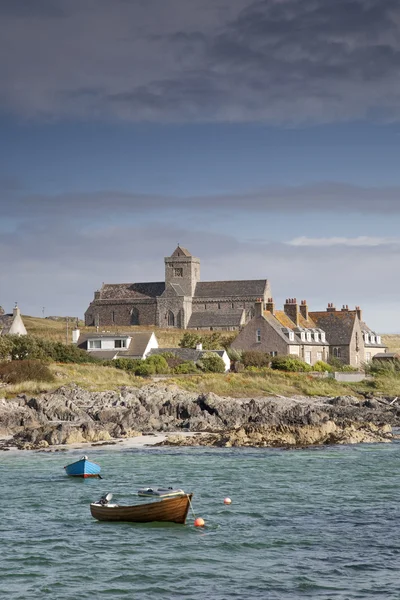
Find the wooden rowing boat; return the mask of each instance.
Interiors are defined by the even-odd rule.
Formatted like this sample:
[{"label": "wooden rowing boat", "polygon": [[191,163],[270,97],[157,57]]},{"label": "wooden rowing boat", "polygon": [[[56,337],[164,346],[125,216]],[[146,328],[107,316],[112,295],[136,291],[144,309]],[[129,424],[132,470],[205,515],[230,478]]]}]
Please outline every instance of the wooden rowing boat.
[{"label": "wooden rowing boat", "polygon": [[185,523],[193,494],[185,494],[172,498],[167,498],[154,502],[129,506],[122,506],[107,503],[103,504],[99,501],[98,503],[91,503],[90,508],[92,516],[99,521],[120,521],[141,523],[156,522],[172,522],[181,524]]},{"label": "wooden rowing boat", "polygon": [[71,464],[64,467],[65,471],[68,476],[77,477],[87,478],[92,477],[100,477],[100,473],[101,469],[99,465],[88,460],[88,456],[83,456],[81,459]]}]

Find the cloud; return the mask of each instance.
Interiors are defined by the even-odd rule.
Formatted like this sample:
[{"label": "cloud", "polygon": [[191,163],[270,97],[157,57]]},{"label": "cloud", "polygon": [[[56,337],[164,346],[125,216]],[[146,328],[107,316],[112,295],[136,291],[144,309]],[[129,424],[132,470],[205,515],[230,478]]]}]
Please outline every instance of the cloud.
[{"label": "cloud", "polygon": [[338,237],[322,238],[312,238],[301,236],[287,242],[286,243],[291,246],[302,247],[324,247],[339,246],[362,247],[370,247],[400,245],[400,238],[390,238],[378,237],[360,236],[353,238]]},{"label": "cloud", "polygon": [[126,225],[122,226],[99,225],[90,229],[82,225],[71,227],[69,222],[61,219],[50,227],[45,223],[25,223],[9,234],[0,235],[0,254],[7,257],[0,271],[0,304],[8,311],[17,300],[24,313],[40,315],[44,305],[47,314],[82,316],[93,296],[93,292],[104,282],[162,281],[164,277],[163,257],[172,254],[178,241],[201,259],[201,280],[269,278],[276,304],[280,306],[286,297],[307,298],[310,308],[323,310],[329,301],[338,304],[361,305],[371,328],[383,331],[394,331],[400,329],[394,309],[400,294],[400,280],[392,275],[397,272],[400,258],[400,246],[325,246],[319,247],[295,246],[267,240],[255,241],[241,241],[236,235],[225,233],[214,233],[200,226],[190,230],[176,224],[168,225],[155,218],[149,226]]},{"label": "cloud", "polygon": [[262,189],[230,194],[212,194],[201,196],[154,195],[116,190],[109,190],[55,194],[35,194],[24,188],[23,183],[12,178],[4,178],[0,183],[0,203],[2,216],[22,220],[48,220],[66,217],[71,221],[88,218],[93,222],[116,215],[120,216],[150,218],[162,212],[168,213],[170,217],[197,215],[204,216],[208,210],[224,218],[230,215],[243,213],[280,214],[332,213],[337,216],[341,214],[348,218],[349,213],[376,214],[398,214],[400,210],[400,186],[369,187],[330,182],[293,186],[267,187]]},{"label": "cloud", "polygon": [[365,118],[398,120],[400,115],[400,7],[397,0],[270,0],[154,0],[146,2],[129,2],[125,0],[86,0],[72,3],[67,0],[15,0],[0,3],[0,109],[29,118],[55,119],[70,118],[119,119],[129,121],[183,122],[188,121],[316,123]]}]

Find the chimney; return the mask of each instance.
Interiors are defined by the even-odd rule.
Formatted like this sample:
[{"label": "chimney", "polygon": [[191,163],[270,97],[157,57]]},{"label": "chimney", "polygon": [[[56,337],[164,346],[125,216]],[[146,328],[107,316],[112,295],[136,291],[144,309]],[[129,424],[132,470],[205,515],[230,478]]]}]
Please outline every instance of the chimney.
[{"label": "chimney", "polygon": [[362,309],[361,311],[360,306],[356,306],[355,308],[357,315],[358,318],[361,322],[362,320]]},{"label": "chimney", "polygon": [[260,298],[258,298],[255,303],[255,317],[261,317],[263,313],[263,300]]},{"label": "chimney", "polygon": [[289,298],[291,299],[286,299],[286,302],[284,306],[284,311],[287,316],[298,326],[299,324],[299,312],[298,308],[297,299],[295,298]]},{"label": "chimney", "polygon": [[203,350],[203,346],[202,343],[198,343],[197,345],[196,343],[196,349],[197,351],[201,351]]},{"label": "chimney", "polygon": [[15,307],[13,309],[13,315],[14,317],[19,316],[20,316],[20,310],[17,304],[18,303],[15,303]]},{"label": "chimney", "polygon": [[269,311],[273,316],[275,312],[275,305],[273,299],[274,298],[268,298],[265,306],[265,310]]},{"label": "chimney", "polygon": [[348,305],[343,305],[341,311],[344,312],[348,312],[349,310],[349,309]]},{"label": "chimney", "polygon": [[328,303],[327,312],[335,312],[336,310],[336,309],[333,303]]},{"label": "chimney", "polygon": [[308,320],[308,307],[307,302],[306,300],[302,300],[299,308],[301,314],[305,320]]},{"label": "chimney", "polygon": [[100,290],[98,290],[94,292],[94,298],[95,300],[100,299],[100,294],[101,296]]},{"label": "chimney", "polygon": [[80,331],[79,328],[74,328],[72,331],[72,342],[73,344],[77,344],[80,335]]}]

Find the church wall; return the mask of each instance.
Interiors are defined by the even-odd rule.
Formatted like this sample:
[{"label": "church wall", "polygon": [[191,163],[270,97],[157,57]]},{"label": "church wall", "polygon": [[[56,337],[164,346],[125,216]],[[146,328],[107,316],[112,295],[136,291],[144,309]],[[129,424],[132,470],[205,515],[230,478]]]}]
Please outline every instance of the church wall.
[{"label": "church wall", "polygon": [[[108,326],[148,325],[156,325],[156,300],[145,300],[136,302],[128,301],[123,301],[116,303],[111,301],[107,303],[103,302],[92,302],[85,314],[85,325],[90,326],[97,326],[101,327]],[[137,314],[138,319],[134,318]]]}]

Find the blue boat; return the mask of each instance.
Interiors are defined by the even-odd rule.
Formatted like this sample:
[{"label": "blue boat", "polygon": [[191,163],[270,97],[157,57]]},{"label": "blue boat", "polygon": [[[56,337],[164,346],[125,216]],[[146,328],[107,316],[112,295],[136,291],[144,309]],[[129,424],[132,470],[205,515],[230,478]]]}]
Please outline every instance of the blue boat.
[{"label": "blue boat", "polygon": [[95,463],[89,461],[87,456],[83,456],[80,460],[73,463],[64,467],[65,471],[68,476],[77,477],[87,478],[92,477],[100,477],[100,473],[101,467]]}]

